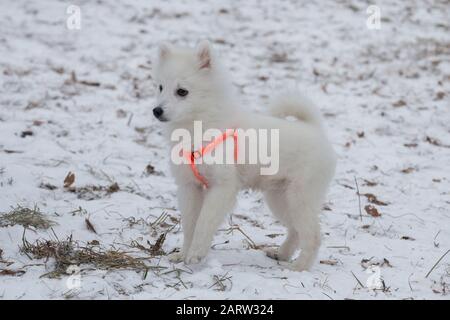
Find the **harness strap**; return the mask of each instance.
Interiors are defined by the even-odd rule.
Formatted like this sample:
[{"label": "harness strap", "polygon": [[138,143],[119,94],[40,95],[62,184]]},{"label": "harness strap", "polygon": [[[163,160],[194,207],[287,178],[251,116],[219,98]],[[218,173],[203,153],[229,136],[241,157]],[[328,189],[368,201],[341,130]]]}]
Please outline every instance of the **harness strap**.
[{"label": "harness strap", "polygon": [[192,171],[194,175],[201,184],[208,188],[208,182],[205,177],[200,174],[195,163],[195,159],[198,159],[209,153],[213,150],[220,144],[233,135],[234,143],[234,158],[237,162],[238,153],[237,134],[236,130],[232,129],[227,129],[222,135],[216,138],[210,143],[204,147],[203,146],[197,151],[189,152],[183,151],[183,156],[187,159]]}]

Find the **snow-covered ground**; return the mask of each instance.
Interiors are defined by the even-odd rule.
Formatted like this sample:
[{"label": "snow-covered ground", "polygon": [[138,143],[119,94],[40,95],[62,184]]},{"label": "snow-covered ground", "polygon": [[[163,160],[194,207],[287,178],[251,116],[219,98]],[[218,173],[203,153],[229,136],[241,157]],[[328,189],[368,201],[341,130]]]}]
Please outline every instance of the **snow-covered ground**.
[{"label": "snow-covered ground", "polygon": [[[367,1],[262,1],[254,0],[226,2],[180,1],[17,1],[4,2],[0,11],[0,212],[9,212],[13,206],[37,207],[58,225],[46,230],[29,228],[24,235],[28,241],[69,237],[83,245],[96,239],[100,248],[126,251],[149,266],[148,274],[131,270],[94,270],[90,265],[81,265],[81,288],[67,287],[68,275],[58,278],[40,277],[53,269],[53,259],[30,259],[20,251],[24,229],[21,225],[0,227],[0,298],[138,299],[160,298],[183,299],[214,298],[238,299],[448,299],[450,287],[450,254],[440,259],[450,248],[450,6],[447,1],[375,1],[381,10],[381,30],[367,29]],[[282,227],[273,218],[256,191],[243,192],[231,217],[224,223],[204,264],[194,266],[170,263],[165,255],[154,256],[132,245],[138,243],[147,247],[172,226],[161,248],[167,253],[181,245],[182,234],[177,221],[175,186],[168,169],[167,145],[161,136],[161,125],[153,117],[154,93],[151,72],[156,45],[163,40],[192,45],[205,38],[210,39],[231,70],[233,83],[242,95],[242,106],[263,112],[271,95],[296,84],[305,90],[320,107],[340,162],[322,216],[323,243],[318,260],[310,272],[286,271],[254,247],[280,244],[284,236]],[[66,29],[66,8],[71,4],[81,7],[81,30]],[[63,181],[69,171],[75,173],[74,193],[63,187]],[[379,290],[370,287],[379,275],[385,284]],[[120,187],[116,193],[98,189],[115,183]],[[373,217],[364,208],[371,204],[381,216]],[[169,216],[159,225],[156,220],[165,212]],[[98,234],[87,228],[86,217]],[[6,270],[21,272],[10,276]]]}]

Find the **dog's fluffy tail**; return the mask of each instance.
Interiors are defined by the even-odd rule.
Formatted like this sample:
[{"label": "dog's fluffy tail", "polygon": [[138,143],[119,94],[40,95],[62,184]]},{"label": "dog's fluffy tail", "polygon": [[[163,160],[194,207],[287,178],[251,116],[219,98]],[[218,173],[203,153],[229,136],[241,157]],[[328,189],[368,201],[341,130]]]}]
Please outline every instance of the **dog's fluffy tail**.
[{"label": "dog's fluffy tail", "polygon": [[285,94],[281,95],[271,104],[270,111],[271,115],[276,116],[274,117],[284,118],[288,116],[292,116],[296,118],[301,121],[316,125],[321,125],[321,117],[318,109],[315,105],[310,99],[303,95],[299,93],[295,92],[286,92]]}]

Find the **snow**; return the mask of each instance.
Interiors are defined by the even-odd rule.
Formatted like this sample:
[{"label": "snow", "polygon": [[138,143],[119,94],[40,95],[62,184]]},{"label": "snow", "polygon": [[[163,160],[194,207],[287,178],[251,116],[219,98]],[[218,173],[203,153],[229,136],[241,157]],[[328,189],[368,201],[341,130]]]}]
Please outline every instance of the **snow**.
[{"label": "snow", "polygon": [[[27,240],[65,238],[70,235],[82,244],[95,239],[105,248],[115,247],[144,258],[147,265],[164,267],[163,271],[150,270],[144,280],[143,273],[127,270],[95,270],[81,265],[81,288],[74,292],[67,287],[67,276],[56,280],[40,276],[52,270],[52,260],[31,260],[19,250],[24,229],[18,225],[0,228],[0,247],[3,258],[0,269],[25,270],[22,276],[0,275],[0,299],[202,299],[448,299],[450,276],[450,255],[445,256],[426,277],[437,261],[450,247],[450,103],[450,6],[444,2],[402,1],[376,1],[381,10],[381,30],[369,30],[366,25],[368,3],[350,0],[305,2],[290,0],[266,2],[254,0],[234,2],[170,1],[71,1],[81,8],[81,30],[66,29],[67,1],[11,1],[0,12],[0,212],[7,212],[14,206],[38,207],[58,224],[51,230],[26,230]],[[177,219],[175,186],[168,169],[167,143],[161,137],[161,124],[151,116],[155,93],[150,73],[156,46],[160,41],[172,41],[182,45],[193,45],[203,38],[209,38],[231,71],[233,83],[239,90],[243,107],[263,112],[271,95],[291,86],[300,86],[319,105],[339,159],[337,171],[321,218],[323,241],[318,260],[310,272],[290,272],[249,245],[246,235],[257,245],[280,245],[285,231],[266,208],[259,192],[241,192],[238,205],[216,235],[213,248],[203,264],[194,266],[174,265],[164,256],[150,258],[146,253],[129,247],[134,240],[144,245],[155,242],[162,230],[148,226],[164,212]],[[74,186],[119,184],[120,191],[110,194],[97,192],[94,200],[83,199],[63,188],[63,181],[69,171],[76,174]],[[181,245],[182,233],[178,225],[167,236],[162,249],[168,253]],[[369,289],[371,264],[378,264],[385,289]],[[382,216],[374,218],[366,213],[367,192],[388,205],[373,204]],[[85,228],[86,217],[95,225],[98,235]],[[41,188],[41,182],[58,186],[54,191]],[[155,168],[155,173],[145,174],[149,163]],[[236,224],[246,234],[229,228]],[[20,137],[27,130],[33,131],[31,136]],[[216,277],[225,279],[221,288]],[[78,82],[71,81],[73,71]],[[357,194],[356,178],[361,196]]]}]

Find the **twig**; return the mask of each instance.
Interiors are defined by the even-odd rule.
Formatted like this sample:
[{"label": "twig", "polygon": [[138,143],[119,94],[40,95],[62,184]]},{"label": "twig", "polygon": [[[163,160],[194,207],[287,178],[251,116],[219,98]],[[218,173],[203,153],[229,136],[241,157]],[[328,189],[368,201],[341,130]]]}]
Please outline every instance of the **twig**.
[{"label": "twig", "polygon": [[87,229],[92,232],[96,234],[97,234],[97,232],[95,228],[91,222],[90,222],[89,218],[85,218],[85,221]]},{"label": "twig", "polygon": [[450,251],[450,249],[448,250],[447,251],[447,252],[443,254],[430,270],[425,277],[426,279],[436,267],[439,263]]},{"label": "twig", "polygon": [[413,292],[413,289],[411,285],[410,279],[413,274],[414,273],[411,273],[408,278],[408,284],[410,288],[411,292]]},{"label": "twig", "polygon": [[354,179],[357,191],[358,199],[358,206],[360,218],[361,222],[362,220],[362,216],[361,203],[359,187],[357,181],[356,176],[354,176]]},{"label": "twig", "polygon": [[333,298],[324,292],[321,293],[323,294],[329,298],[331,299],[329,300],[335,300]]},{"label": "twig", "polygon": [[351,273],[357,281],[359,285],[363,288],[365,288],[365,287],[361,282],[356,276],[353,272],[352,270]]}]

